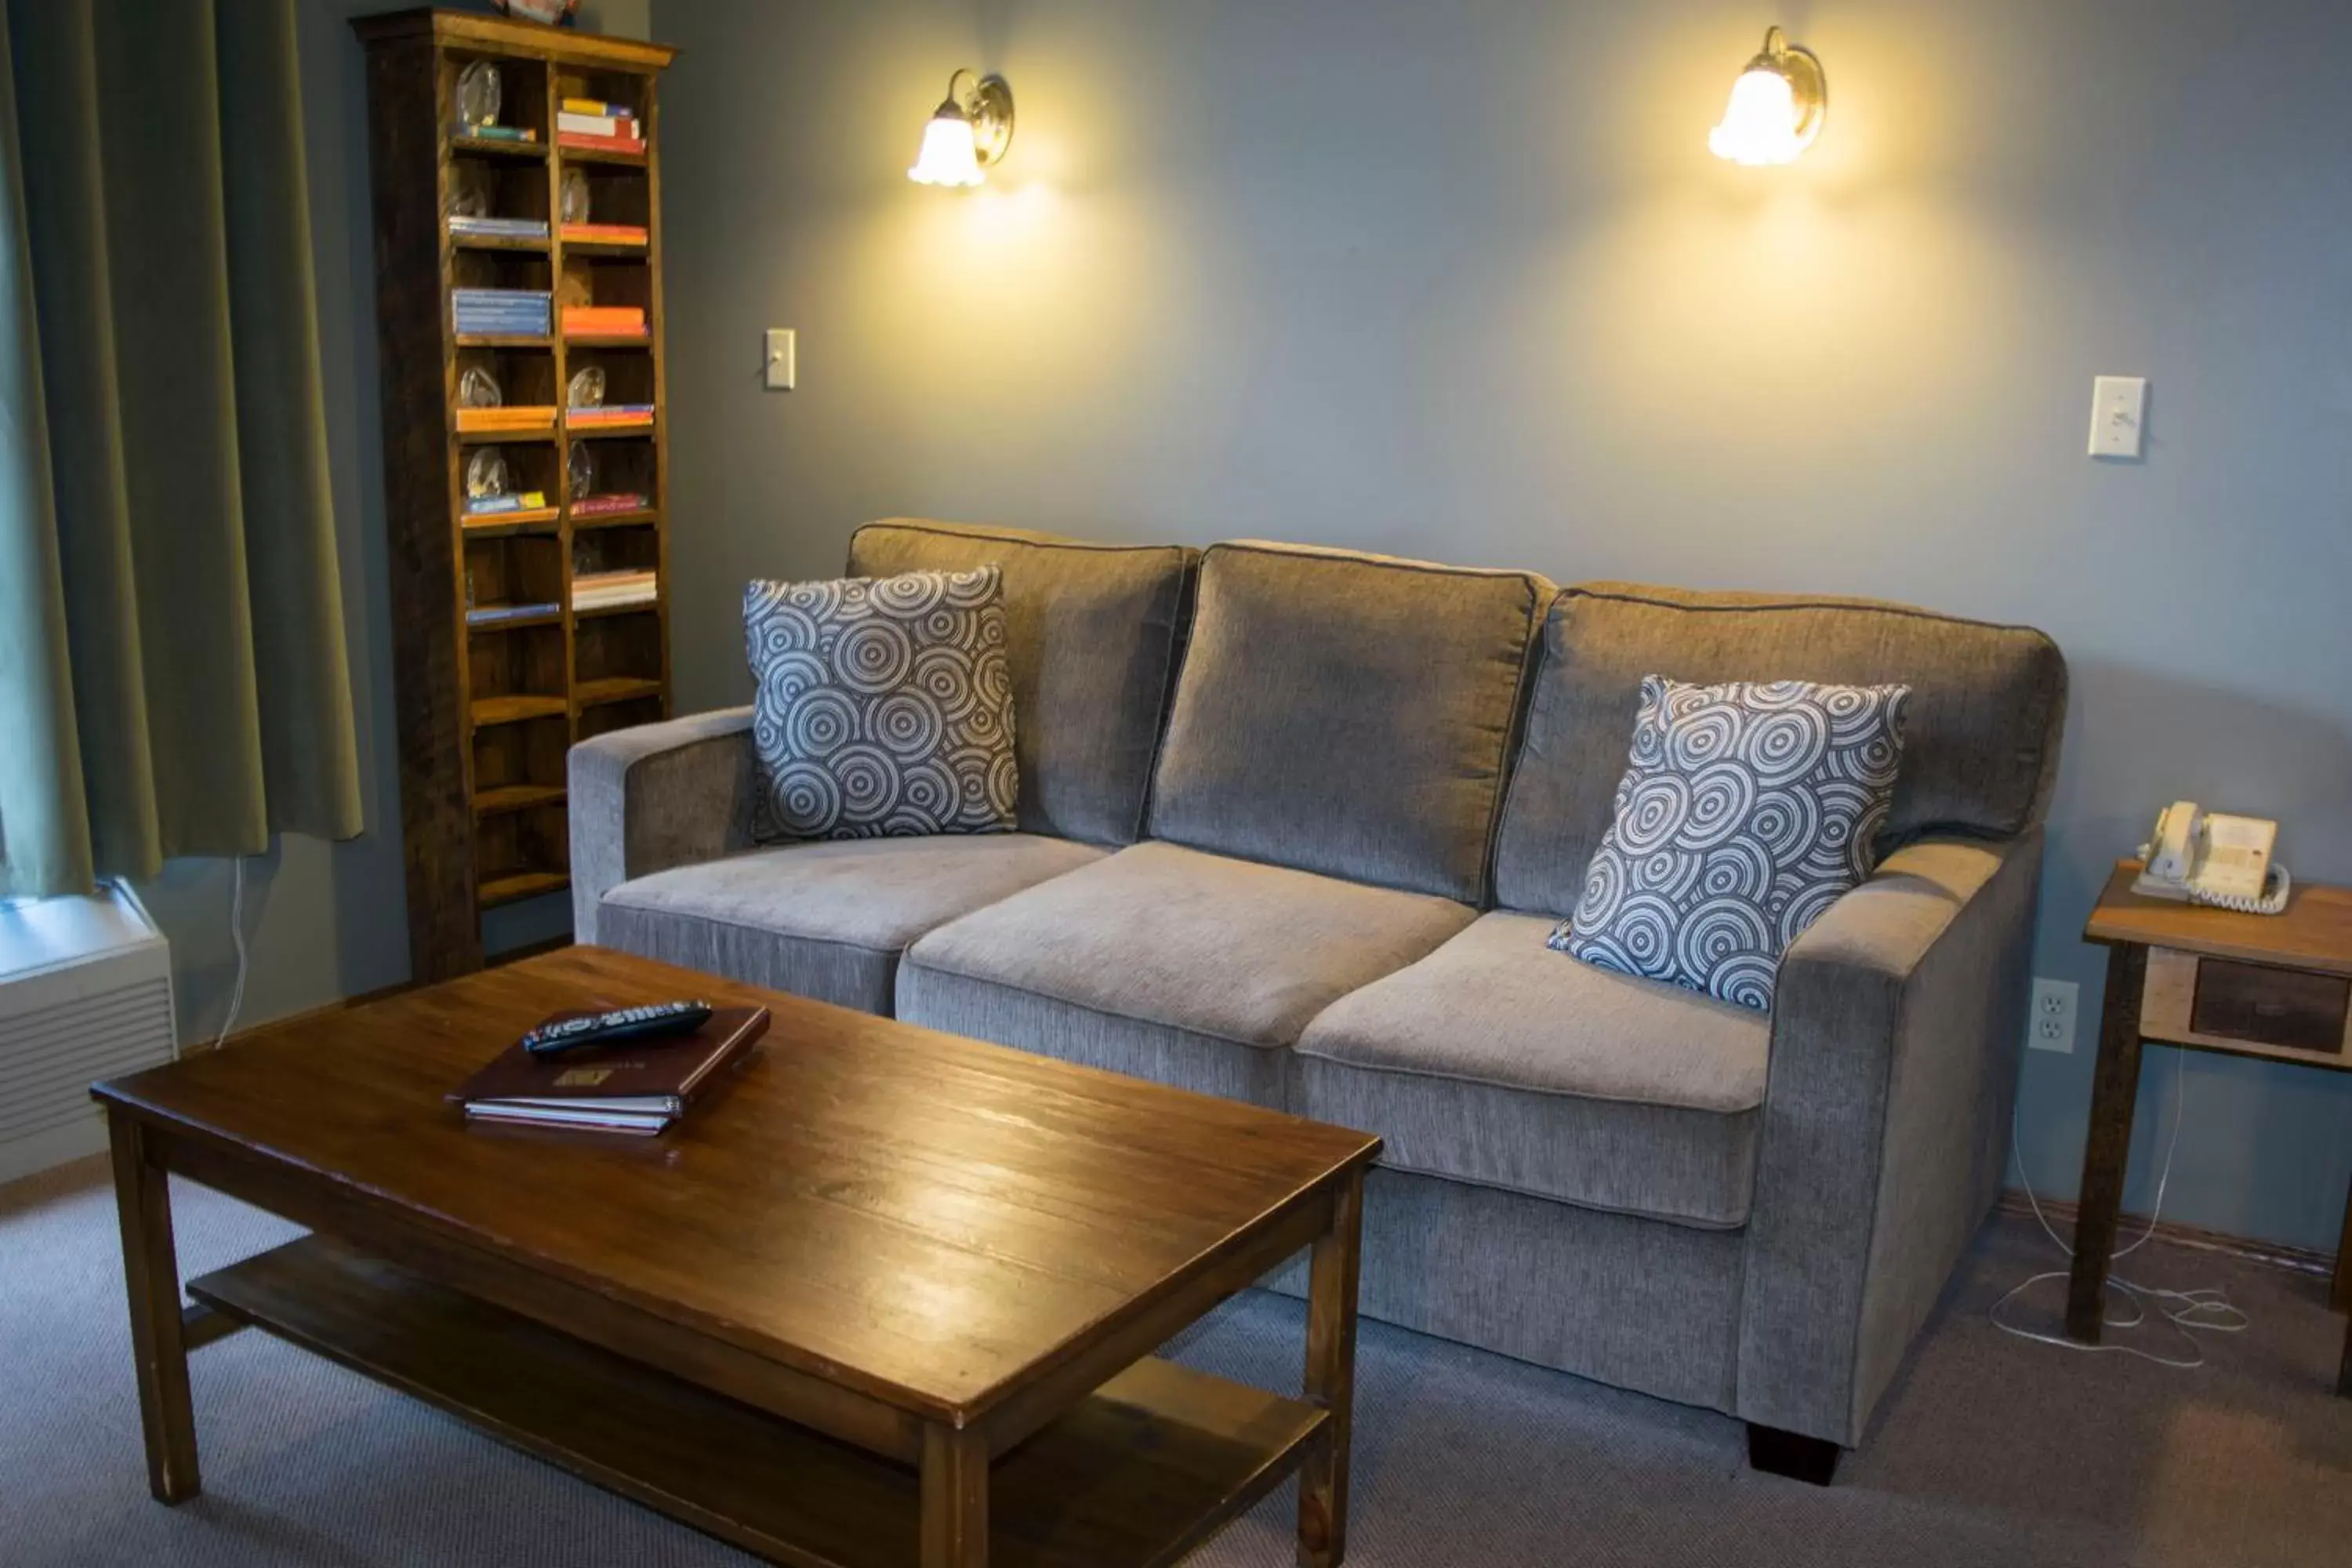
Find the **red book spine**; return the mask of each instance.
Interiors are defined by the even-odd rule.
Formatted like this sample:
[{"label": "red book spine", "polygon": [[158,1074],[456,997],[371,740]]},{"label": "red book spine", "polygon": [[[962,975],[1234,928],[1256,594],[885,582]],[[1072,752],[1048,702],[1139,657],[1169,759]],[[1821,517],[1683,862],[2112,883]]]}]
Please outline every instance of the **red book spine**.
[{"label": "red book spine", "polygon": [[615,135],[593,135],[583,132],[563,132],[557,138],[559,147],[577,150],[604,151],[641,153],[645,151],[645,142],[638,138]]}]

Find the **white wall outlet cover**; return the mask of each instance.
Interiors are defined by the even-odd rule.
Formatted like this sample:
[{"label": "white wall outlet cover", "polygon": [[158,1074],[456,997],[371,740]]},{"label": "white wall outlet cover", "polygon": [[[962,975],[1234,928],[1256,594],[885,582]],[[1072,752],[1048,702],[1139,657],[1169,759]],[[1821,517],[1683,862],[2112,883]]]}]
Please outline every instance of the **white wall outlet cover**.
[{"label": "white wall outlet cover", "polygon": [[792,329],[768,329],[764,338],[763,379],[765,387],[772,390],[793,390],[796,383],[796,331]]},{"label": "white wall outlet cover", "polygon": [[2027,1028],[2027,1043],[2030,1048],[2068,1055],[2074,1051],[2080,988],[2076,983],[2037,976],[2033,984]]},{"label": "white wall outlet cover", "polygon": [[2147,379],[2142,377],[2103,375],[2095,377],[2088,452],[2094,458],[2137,458],[2143,456]]}]

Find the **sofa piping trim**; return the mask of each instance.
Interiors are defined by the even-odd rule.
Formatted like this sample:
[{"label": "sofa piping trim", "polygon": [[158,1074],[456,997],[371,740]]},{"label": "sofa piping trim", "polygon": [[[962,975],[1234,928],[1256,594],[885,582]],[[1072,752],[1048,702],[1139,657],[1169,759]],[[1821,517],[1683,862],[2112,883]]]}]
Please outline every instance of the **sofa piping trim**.
[{"label": "sofa piping trim", "polygon": [[856,538],[871,529],[898,529],[944,538],[974,539],[1013,546],[1049,550],[1065,550],[1096,553],[1173,552],[1181,559],[1199,553],[1193,547],[1181,544],[1086,541],[1073,538],[1028,535],[982,525],[944,525],[940,520],[877,519],[860,524],[851,534],[853,548]]}]

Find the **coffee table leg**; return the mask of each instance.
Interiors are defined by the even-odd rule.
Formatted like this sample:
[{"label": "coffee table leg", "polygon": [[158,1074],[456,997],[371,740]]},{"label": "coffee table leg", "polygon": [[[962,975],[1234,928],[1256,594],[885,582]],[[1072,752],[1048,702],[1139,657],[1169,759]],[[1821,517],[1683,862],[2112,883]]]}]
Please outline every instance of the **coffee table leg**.
[{"label": "coffee table leg", "polygon": [[1336,1201],[1331,1227],[1313,1247],[1304,1388],[1305,1398],[1327,1409],[1330,1418],[1302,1464],[1299,1487],[1297,1561],[1301,1568],[1337,1568],[1345,1556],[1363,1176],[1360,1167],[1351,1174]]},{"label": "coffee table leg", "polygon": [[979,1432],[934,1424],[926,1427],[920,1468],[920,1568],[984,1568],[989,1559],[989,1454]]},{"label": "coffee table leg", "polygon": [[154,1162],[147,1135],[135,1120],[110,1111],[110,1139],[142,1417],[151,1492],[157,1500],[172,1504],[198,1495],[200,1482],[168,1182],[163,1169]]}]

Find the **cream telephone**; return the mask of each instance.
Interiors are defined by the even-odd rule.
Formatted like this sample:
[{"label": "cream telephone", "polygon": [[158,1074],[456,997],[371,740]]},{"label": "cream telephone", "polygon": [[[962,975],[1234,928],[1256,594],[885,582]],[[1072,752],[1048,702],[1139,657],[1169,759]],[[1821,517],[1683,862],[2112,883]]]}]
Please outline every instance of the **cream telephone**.
[{"label": "cream telephone", "polygon": [[2133,886],[2136,893],[2259,914],[2279,914],[2286,908],[2291,883],[2286,868],[2271,861],[2278,825],[2268,820],[2203,812],[2194,802],[2176,802],[2158,816],[2151,842],[2140,847],[2144,868]]}]

